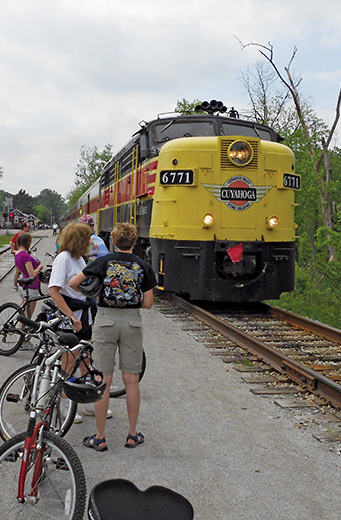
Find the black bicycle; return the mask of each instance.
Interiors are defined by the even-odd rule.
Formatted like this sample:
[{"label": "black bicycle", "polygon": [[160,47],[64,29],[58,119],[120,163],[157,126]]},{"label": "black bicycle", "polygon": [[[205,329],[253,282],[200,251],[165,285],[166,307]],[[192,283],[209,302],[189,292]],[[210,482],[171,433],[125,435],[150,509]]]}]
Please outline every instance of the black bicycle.
[{"label": "black bicycle", "polygon": [[[8,356],[12,355],[21,348],[25,340],[25,329],[17,318],[20,316],[24,316],[31,317],[31,303],[34,302],[50,299],[49,294],[43,294],[40,289],[41,296],[34,298],[29,297],[29,286],[34,280],[33,276],[28,278],[19,278],[18,283],[25,288],[26,295],[24,303],[20,305],[15,302],[6,302],[0,306],[0,355]],[[42,273],[41,279],[48,279],[49,275],[49,269]]]}]

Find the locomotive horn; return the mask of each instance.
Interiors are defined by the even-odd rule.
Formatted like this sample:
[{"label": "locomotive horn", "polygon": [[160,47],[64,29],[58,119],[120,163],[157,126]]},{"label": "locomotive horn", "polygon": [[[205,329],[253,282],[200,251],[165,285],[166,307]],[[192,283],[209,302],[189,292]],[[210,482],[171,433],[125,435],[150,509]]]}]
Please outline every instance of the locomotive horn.
[{"label": "locomotive horn", "polygon": [[210,108],[210,104],[206,101],[202,102],[201,106],[202,110],[206,110],[205,111],[209,109]]},{"label": "locomotive horn", "polygon": [[223,107],[224,106],[222,101],[218,101],[216,107],[216,109],[220,111]]},{"label": "locomotive horn", "polygon": [[198,105],[196,105],[195,108],[195,112],[201,112],[202,110],[202,105],[200,104]]},{"label": "locomotive horn", "polygon": [[210,101],[210,105],[213,110],[215,110],[217,107],[218,103],[217,101],[213,99],[213,100]]},{"label": "locomotive horn", "polygon": [[220,110],[221,113],[225,113],[227,111],[227,107],[223,105],[221,109]]}]

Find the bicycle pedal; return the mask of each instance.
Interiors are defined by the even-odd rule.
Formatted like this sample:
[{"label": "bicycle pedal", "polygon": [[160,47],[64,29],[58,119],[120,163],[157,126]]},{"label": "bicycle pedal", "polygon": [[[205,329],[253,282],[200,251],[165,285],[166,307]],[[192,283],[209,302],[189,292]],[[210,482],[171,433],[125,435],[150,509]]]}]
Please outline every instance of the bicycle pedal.
[{"label": "bicycle pedal", "polygon": [[6,401],[9,402],[18,403],[20,399],[18,394],[10,394],[10,393],[6,395]]}]

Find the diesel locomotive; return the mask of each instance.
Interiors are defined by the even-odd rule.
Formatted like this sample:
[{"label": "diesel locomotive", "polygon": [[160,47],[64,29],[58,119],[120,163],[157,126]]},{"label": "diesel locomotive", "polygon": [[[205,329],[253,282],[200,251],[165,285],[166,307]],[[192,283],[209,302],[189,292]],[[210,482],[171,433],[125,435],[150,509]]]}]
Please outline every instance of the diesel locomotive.
[{"label": "diesel locomotive", "polygon": [[134,252],[150,262],[157,276],[159,289],[175,293],[193,300],[232,302],[252,302],[267,299],[278,299],[281,293],[293,290],[294,284],[296,226],[294,221],[295,191],[300,190],[300,176],[295,173],[294,155],[274,130],[264,125],[240,118],[236,110],[228,110],[221,102],[213,101],[200,104],[193,113],[187,115],[164,114],[149,122],[140,121],[140,128],[129,141],[105,166],[98,180],[65,215],[65,222],[76,220],[85,212],[94,216],[98,233],[107,240],[114,225],[118,222],[131,222],[137,226],[139,239]]}]

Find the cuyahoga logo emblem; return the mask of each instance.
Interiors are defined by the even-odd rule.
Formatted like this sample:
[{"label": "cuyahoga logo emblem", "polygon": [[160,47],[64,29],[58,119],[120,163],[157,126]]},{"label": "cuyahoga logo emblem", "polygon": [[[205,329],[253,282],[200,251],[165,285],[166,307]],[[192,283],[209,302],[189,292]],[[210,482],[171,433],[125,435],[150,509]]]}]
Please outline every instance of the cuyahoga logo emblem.
[{"label": "cuyahoga logo emblem", "polygon": [[253,182],[248,178],[242,175],[236,175],[227,180],[224,185],[220,185],[202,184],[217,200],[225,203],[230,208],[236,211],[243,211],[251,207],[253,203],[260,201],[273,186],[254,186]]}]

